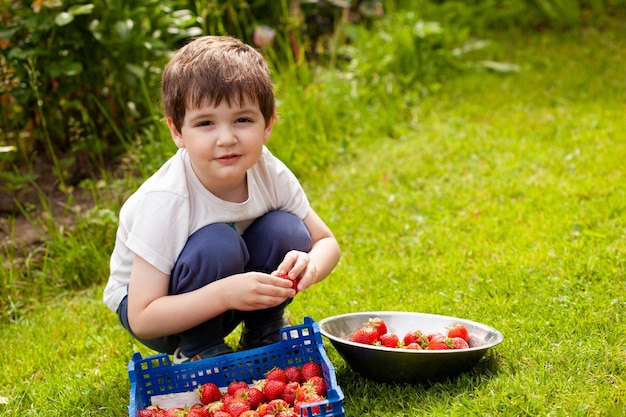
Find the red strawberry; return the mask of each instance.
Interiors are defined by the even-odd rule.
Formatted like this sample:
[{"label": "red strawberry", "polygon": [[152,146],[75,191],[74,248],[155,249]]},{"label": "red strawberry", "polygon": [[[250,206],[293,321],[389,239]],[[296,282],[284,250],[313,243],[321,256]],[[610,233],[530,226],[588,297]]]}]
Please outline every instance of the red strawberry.
[{"label": "red strawberry", "polygon": [[452,339],[451,337],[452,345],[452,349],[465,349],[469,348],[467,341],[460,337],[453,337]]},{"label": "red strawberry", "polygon": [[305,401],[310,397],[314,395],[316,395],[315,387],[310,383],[304,382],[300,387],[297,393],[296,399],[296,403]]},{"label": "red strawberry", "polygon": [[236,397],[232,394],[226,393],[222,396],[220,403],[221,402],[225,404],[230,402]]},{"label": "red strawberry", "polygon": [[151,417],[155,415],[160,408],[159,406],[149,406],[139,411],[139,417]]},{"label": "red strawberry", "polygon": [[421,350],[423,349],[421,345],[421,344],[414,342],[413,343],[409,343],[409,344],[404,346],[405,349],[414,350]]},{"label": "red strawberry", "polygon": [[255,411],[256,411],[259,417],[264,417],[268,415],[268,403],[261,403],[257,408]]},{"label": "red strawberry", "polygon": [[302,366],[301,373],[301,377],[303,381],[307,381],[314,376],[323,376],[323,372],[321,366],[316,362],[311,361],[306,363]]},{"label": "red strawberry", "polygon": [[385,334],[388,330],[386,324],[383,319],[377,317],[375,318],[370,318],[368,322],[364,325],[374,327],[377,331],[379,335],[379,336]]},{"label": "red strawberry", "polygon": [[286,279],[292,281],[292,290],[293,288],[296,292],[297,293],[298,291],[297,286],[299,282],[299,277],[297,277],[294,279],[293,279],[286,274],[278,274],[277,276],[281,278]]},{"label": "red strawberry", "polygon": [[428,338],[419,330],[413,330],[415,331],[410,331],[406,333],[406,334],[403,338],[403,342],[405,346],[415,343],[420,344],[421,348],[426,348],[428,344]]},{"label": "red strawberry", "polygon": [[459,337],[463,339],[464,341],[468,342],[469,338],[468,330],[467,329],[463,324],[456,324],[448,329],[448,337],[450,338]]},{"label": "red strawberry", "polygon": [[[305,407],[310,405],[311,403],[315,403],[320,402],[324,400],[324,398],[320,396],[315,395],[310,397],[305,401],[298,403],[294,406],[294,411],[300,415],[305,416],[309,416],[308,411]],[[312,414],[320,414],[321,410],[320,406],[318,405],[311,407]]]},{"label": "red strawberry", "polygon": [[212,402],[220,400],[222,394],[219,388],[216,384],[212,383],[205,383],[196,389],[200,400],[202,404],[208,404]]},{"label": "red strawberry", "polygon": [[287,383],[284,388],[281,398],[290,405],[294,404],[296,400],[298,391],[301,385],[297,382],[293,381],[288,383]]},{"label": "red strawberry", "polygon": [[213,413],[213,417],[232,417],[228,412],[220,410],[217,411]]},{"label": "red strawberry", "polygon": [[447,350],[452,349],[453,346],[452,339],[444,337],[442,338],[432,338],[429,343],[428,348],[428,350]]},{"label": "red strawberry", "polygon": [[259,417],[259,413],[255,410],[247,410],[242,413],[241,413],[239,417]]},{"label": "red strawberry", "polygon": [[356,343],[360,343],[368,345],[372,345],[378,341],[379,334],[378,334],[377,330],[373,327],[368,326],[364,326],[356,330],[352,335],[351,340]]},{"label": "red strawberry", "polygon": [[165,409],[159,408],[155,414],[152,416],[157,417],[178,417],[178,414],[176,410],[172,408],[173,409]]},{"label": "red strawberry", "polygon": [[319,376],[312,376],[307,382],[307,384],[309,384],[313,386],[316,394],[320,396],[325,396],[327,393],[327,386],[325,381],[323,377]]},{"label": "red strawberry", "polygon": [[275,415],[279,412],[288,408],[289,408],[289,404],[284,401],[285,400],[279,399],[273,399],[267,403],[267,408],[266,408],[268,416],[269,415]]},{"label": "red strawberry", "polygon": [[379,342],[380,342],[382,346],[392,348],[397,348],[399,344],[399,339],[397,335],[392,333],[386,333],[384,334],[379,336]]},{"label": "red strawberry", "polygon": [[434,333],[430,333],[426,335],[427,338],[430,343],[433,339],[445,339],[446,337],[447,336],[442,333],[438,332]]},{"label": "red strawberry", "polygon": [[265,376],[266,380],[276,380],[285,383],[289,382],[286,374],[285,371],[277,367],[275,367],[268,371]]},{"label": "red strawberry", "polygon": [[265,396],[266,400],[272,400],[276,399],[281,398],[284,389],[286,385],[284,382],[277,380],[267,380],[265,385],[263,389],[263,393]]},{"label": "red strawberry", "polygon": [[298,382],[298,383],[302,382],[302,375],[301,371],[297,366],[293,365],[289,366],[284,369],[285,374],[287,377],[288,382]]},{"label": "red strawberry", "polygon": [[185,417],[210,417],[209,410],[201,406],[197,405],[198,406],[193,406],[189,409],[185,415]]},{"label": "red strawberry", "polygon": [[228,403],[224,405],[224,411],[228,412],[232,417],[239,417],[241,413],[247,410],[250,410],[250,406],[246,400],[240,398],[238,399],[234,399]]},{"label": "red strawberry", "polygon": [[253,387],[251,387],[247,392],[247,398],[250,405],[252,409],[256,409],[259,405],[265,401],[265,396],[261,390],[257,388]]},{"label": "red strawberry", "polygon": [[248,387],[247,383],[244,381],[233,381],[228,385],[227,389],[227,393],[231,395],[234,395],[239,389]]},{"label": "red strawberry", "polygon": [[301,417],[291,408],[289,408],[285,410],[282,410],[276,414],[276,417]]}]

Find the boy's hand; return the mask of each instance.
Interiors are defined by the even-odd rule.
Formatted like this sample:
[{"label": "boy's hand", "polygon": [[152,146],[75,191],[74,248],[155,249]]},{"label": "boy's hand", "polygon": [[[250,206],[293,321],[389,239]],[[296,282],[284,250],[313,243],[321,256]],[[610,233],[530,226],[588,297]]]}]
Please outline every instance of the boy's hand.
[{"label": "boy's hand", "polygon": [[223,284],[229,284],[225,290],[225,298],[230,309],[245,311],[251,311],[274,307],[295,295],[295,291],[291,287],[291,283],[284,279],[276,276],[258,272],[246,272],[248,273],[239,274],[219,280]]},{"label": "boy's hand", "polygon": [[280,276],[296,283],[296,287],[294,289],[298,292],[303,291],[311,285],[316,282],[317,274],[316,266],[310,261],[309,253],[293,250],[286,254],[285,258],[278,267],[271,275]]}]

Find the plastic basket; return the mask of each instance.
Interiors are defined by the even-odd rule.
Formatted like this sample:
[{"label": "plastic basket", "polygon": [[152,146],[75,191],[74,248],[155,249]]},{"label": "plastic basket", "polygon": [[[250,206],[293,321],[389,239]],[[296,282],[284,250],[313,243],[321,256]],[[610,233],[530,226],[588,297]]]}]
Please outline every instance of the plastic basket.
[{"label": "plastic basket", "polygon": [[[337,383],[335,371],[325,351],[318,323],[306,316],[303,324],[281,329],[281,340],[276,343],[263,347],[183,364],[172,364],[167,354],[160,354],[143,358],[139,352],[134,353],[128,365],[130,384],[129,417],[138,417],[140,410],[151,405],[151,396],[192,391],[197,387],[205,383],[211,382],[226,388],[232,381],[245,381],[250,384],[255,380],[262,379],[269,370],[276,366],[282,368],[292,365],[300,366],[307,362],[313,361],[321,364],[328,391],[326,400],[301,408],[301,415],[314,416],[344,416],[343,393]],[[313,412],[313,405],[320,405],[318,414]]]}]

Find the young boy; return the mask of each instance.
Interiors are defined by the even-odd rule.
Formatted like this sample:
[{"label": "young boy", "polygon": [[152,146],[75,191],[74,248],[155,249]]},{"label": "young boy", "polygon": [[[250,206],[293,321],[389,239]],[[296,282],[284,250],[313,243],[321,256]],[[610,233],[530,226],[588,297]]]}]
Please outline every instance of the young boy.
[{"label": "young boy", "polygon": [[175,363],[212,357],[233,352],[223,339],[243,321],[240,349],[248,349],[278,342],[281,328],[290,324],[283,316],[285,308],[298,291],[303,291],[327,277],[339,261],[340,251],[333,233],[311,208],[301,186],[291,171],[263,145],[270,137],[276,118],[274,90],[267,63],[255,49],[232,37],[205,36],[191,42],[179,50],[164,69],[161,89],[167,125],[178,151],[126,201],[121,210],[109,280],[104,291],[104,301],[111,310],[117,313],[122,324],[136,339],[154,350],[173,354]]}]

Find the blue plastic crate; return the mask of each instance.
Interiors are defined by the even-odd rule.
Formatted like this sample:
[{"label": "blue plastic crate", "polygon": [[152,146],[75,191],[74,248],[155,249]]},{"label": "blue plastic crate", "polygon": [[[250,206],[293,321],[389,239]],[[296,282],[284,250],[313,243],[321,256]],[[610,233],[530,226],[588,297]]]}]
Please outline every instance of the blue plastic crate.
[{"label": "blue plastic crate", "polygon": [[303,407],[301,413],[314,417],[323,416],[344,417],[343,394],[337,382],[334,368],[326,354],[318,324],[310,317],[306,317],[303,324],[286,328],[281,331],[281,340],[274,344],[263,347],[183,364],[172,364],[167,354],[160,354],[144,358],[136,351],[128,365],[130,383],[129,417],[137,417],[140,410],[150,405],[152,396],[192,391],[197,387],[205,383],[211,382],[226,388],[232,381],[245,381],[250,384],[255,380],[262,379],[269,370],[276,366],[282,368],[292,365],[300,366],[307,362],[313,361],[319,363],[322,367],[328,390],[327,399],[316,405],[321,405],[319,413],[314,413],[311,406]]}]

